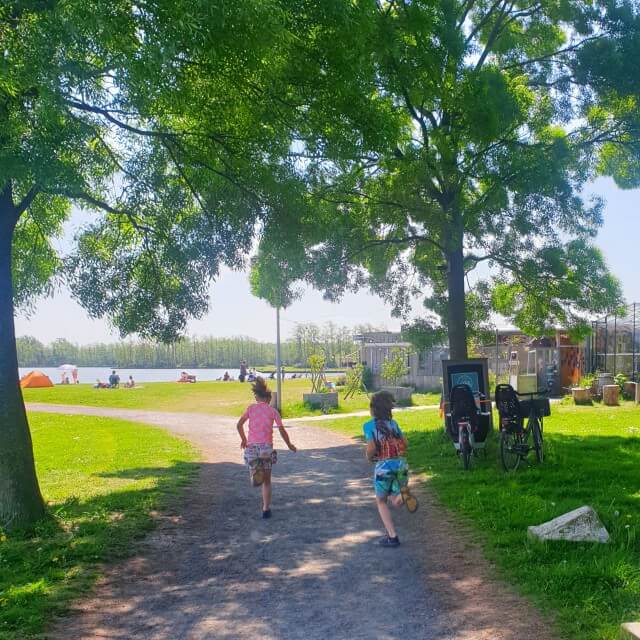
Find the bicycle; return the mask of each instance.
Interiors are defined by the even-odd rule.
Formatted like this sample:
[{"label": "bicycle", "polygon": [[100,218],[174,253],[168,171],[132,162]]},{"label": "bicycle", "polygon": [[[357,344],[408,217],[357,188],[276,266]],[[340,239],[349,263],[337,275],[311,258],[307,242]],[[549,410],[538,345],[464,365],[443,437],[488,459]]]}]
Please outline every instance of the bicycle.
[{"label": "bicycle", "polygon": [[[500,418],[500,452],[502,464],[506,471],[515,471],[522,460],[526,460],[532,448],[535,452],[537,461],[541,464],[544,460],[544,449],[543,426],[544,417],[550,416],[550,405],[549,400],[546,396],[549,390],[541,390],[530,393],[517,393],[511,385],[496,385],[495,399]],[[520,402],[519,397],[528,397],[529,399]],[[528,444],[531,438],[533,445]],[[523,422],[527,420],[526,426]]]},{"label": "bicycle", "polygon": [[482,397],[476,399],[470,387],[465,384],[458,384],[452,388],[449,400],[449,411],[446,415],[446,429],[453,443],[457,454],[461,457],[464,470],[470,469],[472,455],[476,455],[479,450],[485,450],[486,440],[490,427],[491,404],[488,400],[489,408],[483,407],[488,402]]}]

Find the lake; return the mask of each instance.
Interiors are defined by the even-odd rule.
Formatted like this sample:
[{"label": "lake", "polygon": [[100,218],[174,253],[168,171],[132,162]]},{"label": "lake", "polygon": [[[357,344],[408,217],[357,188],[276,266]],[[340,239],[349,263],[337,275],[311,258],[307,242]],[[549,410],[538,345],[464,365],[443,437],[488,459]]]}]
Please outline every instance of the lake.
[{"label": "lake", "polygon": [[[145,369],[123,368],[116,370],[122,382],[125,382],[131,374],[136,382],[172,382],[178,379],[183,369]],[[112,369],[105,367],[78,367],[79,382],[94,384],[98,378],[105,383]],[[198,369],[190,368],[185,370],[191,374],[195,375],[198,381],[214,381],[222,378],[226,370],[236,380],[240,371],[236,369]],[[50,367],[19,367],[20,377],[35,369],[41,371],[49,377],[54,384],[60,383],[62,374],[61,369]],[[285,378],[290,378],[297,374],[285,373]]]}]

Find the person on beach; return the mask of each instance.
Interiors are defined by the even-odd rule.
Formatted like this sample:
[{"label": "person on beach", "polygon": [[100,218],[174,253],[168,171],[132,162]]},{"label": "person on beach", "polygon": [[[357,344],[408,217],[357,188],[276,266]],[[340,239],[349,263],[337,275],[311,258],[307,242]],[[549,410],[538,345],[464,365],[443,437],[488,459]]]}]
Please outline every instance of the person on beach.
[{"label": "person on beach", "polygon": [[240,364],[239,377],[239,381],[243,383],[244,383],[245,380],[247,376],[247,367],[246,363],[243,359]]},{"label": "person on beach", "polygon": [[408,443],[399,426],[392,416],[394,398],[389,392],[381,391],[372,396],[370,404],[371,419],[362,426],[366,442],[366,455],[369,461],[375,462],[374,479],[374,486],[377,508],[387,534],[379,540],[379,544],[385,547],[398,547],[400,543],[389,506],[398,507],[404,503],[411,514],[419,508],[416,498],[410,493],[408,485],[408,465],[405,457]]},{"label": "person on beach", "polygon": [[[263,377],[258,377],[252,387],[253,392],[256,402],[247,408],[237,423],[237,429],[241,439],[241,447],[244,451],[244,459],[249,468],[251,482],[254,487],[262,486],[263,509],[262,516],[265,520],[271,517],[271,503],[272,493],[271,478],[272,466],[277,460],[277,453],[273,448],[273,426],[276,425],[284,442],[292,452],[296,452],[296,448],[291,442],[282,422],[279,412],[270,405],[272,395]],[[248,421],[248,438],[245,434],[244,425]]]}]

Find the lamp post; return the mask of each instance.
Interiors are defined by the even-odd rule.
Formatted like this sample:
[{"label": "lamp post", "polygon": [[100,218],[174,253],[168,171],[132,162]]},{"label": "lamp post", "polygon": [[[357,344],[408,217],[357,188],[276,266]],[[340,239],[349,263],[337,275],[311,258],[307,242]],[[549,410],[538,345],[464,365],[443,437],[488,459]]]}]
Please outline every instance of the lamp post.
[{"label": "lamp post", "polygon": [[281,352],[280,327],[280,308],[279,305],[276,309],[276,365],[277,403],[277,410],[281,413],[282,401],[282,395]]}]

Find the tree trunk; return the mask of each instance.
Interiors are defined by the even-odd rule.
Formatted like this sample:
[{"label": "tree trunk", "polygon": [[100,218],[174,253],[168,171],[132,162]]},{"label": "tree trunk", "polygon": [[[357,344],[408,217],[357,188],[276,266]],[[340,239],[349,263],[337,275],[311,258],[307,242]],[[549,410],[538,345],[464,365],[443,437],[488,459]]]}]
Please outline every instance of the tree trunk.
[{"label": "tree trunk", "polygon": [[451,360],[467,360],[467,355],[465,295],[465,279],[463,249],[461,241],[459,246],[447,253],[448,315],[448,335]]},{"label": "tree trunk", "polygon": [[19,382],[18,364],[15,337],[11,260],[11,251],[13,235],[18,216],[12,203],[3,198],[4,202],[0,202],[0,527],[7,530],[29,527],[45,515],[44,503],[39,488],[35,470],[31,437]]}]

